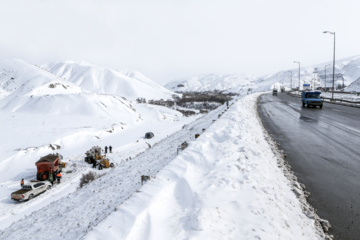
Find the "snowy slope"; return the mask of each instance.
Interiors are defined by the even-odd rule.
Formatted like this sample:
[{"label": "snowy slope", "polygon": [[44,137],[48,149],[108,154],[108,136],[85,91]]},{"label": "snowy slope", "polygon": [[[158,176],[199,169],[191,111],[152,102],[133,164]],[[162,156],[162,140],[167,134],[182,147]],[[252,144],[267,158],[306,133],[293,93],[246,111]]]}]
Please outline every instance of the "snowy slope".
[{"label": "snowy slope", "polygon": [[0,109],[6,112],[14,112],[29,113],[49,115],[55,115],[63,117],[76,115],[99,116],[110,116],[115,112],[129,116],[133,115],[131,119],[136,119],[138,115],[132,108],[130,103],[123,99],[117,96],[107,95],[101,95],[84,90],[75,84],[60,78],[38,67],[19,60],[1,62],[2,72],[0,82],[1,89],[3,89],[3,97],[0,101]]},{"label": "snowy slope", "polygon": [[[4,94],[0,100],[8,96],[13,93],[15,93],[11,99],[13,100],[17,97],[28,93],[36,88],[40,87],[44,84],[57,83],[63,84],[62,80],[51,74],[45,71],[34,65],[32,65],[21,60],[4,60],[0,62],[0,88]],[[68,90],[70,90],[75,85],[66,82],[65,85],[71,85]],[[79,92],[79,89],[68,92]]]},{"label": "snowy slope", "polygon": [[242,75],[225,75],[209,74],[187,78],[180,78],[182,79],[171,81],[164,86],[173,91],[185,92],[188,91],[214,91],[214,90],[230,92],[247,92],[249,88],[254,88],[253,82],[256,78],[254,76]]},{"label": "snowy slope", "polygon": [[106,94],[113,94],[121,96],[131,100],[134,100],[139,97],[147,99],[171,99],[173,92],[165,88],[136,71],[130,71],[126,70],[118,71],[92,65],[85,62],[66,61],[42,66],[45,69],[59,77],[67,80],[86,90],[97,93]]},{"label": "snowy slope", "polygon": [[[117,167],[109,171],[102,177],[80,189],[76,189],[80,178],[71,175],[85,168],[81,155],[71,157],[70,167],[72,173],[64,174],[64,183],[57,185],[51,190],[29,202],[12,206],[10,202],[2,200],[2,204],[9,205],[0,218],[0,226],[4,226],[0,234],[0,239],[44,239],[51,235],[53,239],[135,239],[257,239],[291,239],[295,236],[299,239],[324,239],[324,234],[318,225],[317,217],[305,203],[296,198],[294,192],[301,192],[301,187],[297,184],[290,182],[278,166],[281,162],[280,155],[275,155],[267,141],[256,114],[256,104],[257,94],[241,99],[217,120],[217,115],[225,110],[223,106],[194,122],[186,125],[179,131],[164,138],[150,140],[151,148],[136,157],[125,159],[123,148],[116,148],[111,156],[117,162]],[[184,141],[189,141],[189,147],[177,155],[177,146]],[[140,175],[150,175],[153,179],[143,186],[140,185]],[[201,133],[203,128],[207,130],[195,141],[194,133]],[[55,218],[56,223],[48,220]],[[165,128],[157,126],[159,130]]]},{"label": "snowy slope", "polygon": [[350,60],[346,61],[343,62],[342,67],[344,73],[345,79],[349,79],[353,80],[345,89],[345,91],[353,91],[360,92],[360,56],[356,56],[358,57],[354,57]]},{"label": "snowy slope", "polygon": [[350,84],[346,89],[346,91],[353,91],[360,92],[360,76],[359,79],[358,79]]}]

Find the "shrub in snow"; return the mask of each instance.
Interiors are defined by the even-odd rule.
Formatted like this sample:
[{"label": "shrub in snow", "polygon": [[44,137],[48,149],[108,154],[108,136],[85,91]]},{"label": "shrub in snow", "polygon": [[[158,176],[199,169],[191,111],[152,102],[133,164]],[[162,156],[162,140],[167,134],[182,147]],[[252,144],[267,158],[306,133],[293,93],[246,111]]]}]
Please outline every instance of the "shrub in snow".
[{"label": "shrub in snow", "polygon": [[81,188],[86,184],[91,183],[89,182],[93,181],[98,178],[103,176],[104,175],[106,174],[97,174],[94,172],[91,171],[86,174],[83,174],[81,178],[80,179],[80,183],[79,187]]}]

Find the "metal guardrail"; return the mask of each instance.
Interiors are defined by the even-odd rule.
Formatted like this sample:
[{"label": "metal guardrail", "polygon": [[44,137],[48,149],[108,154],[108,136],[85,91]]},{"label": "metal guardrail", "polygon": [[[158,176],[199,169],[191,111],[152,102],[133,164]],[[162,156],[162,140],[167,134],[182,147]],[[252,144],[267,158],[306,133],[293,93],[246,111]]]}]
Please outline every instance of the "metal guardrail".
[{"label": "metal guardrail", "polygon": [[331,102],[342,102],[354,104],[360,104],[360,101],[352,101],[341,99],[335,99],[322,97],[322,99],[327,100],[329,100]]},{"label": "metal guardrail", "polygon": [[[350,92],[336,91],[334,91],[334,93],[345,94],[357,94],[355,95],[360,96],[360,92],[354,92],[356,91]],[[327,91],[325,92],[332,93],[332,91],[331,91]]]}]

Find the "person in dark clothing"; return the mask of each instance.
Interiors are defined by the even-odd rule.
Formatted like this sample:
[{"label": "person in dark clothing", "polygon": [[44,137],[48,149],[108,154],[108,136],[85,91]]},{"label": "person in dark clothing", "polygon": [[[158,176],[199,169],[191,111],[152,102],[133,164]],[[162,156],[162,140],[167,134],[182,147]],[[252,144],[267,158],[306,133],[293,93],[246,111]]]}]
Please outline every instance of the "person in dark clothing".
[{"label": "person in dark clothing", "polygon": [[109,148],[109,152],[112,153],[112,146],[110,144]]},{"label": "person in dark clothing", "polygon": [[96,160],[92,158],[91,161],[92,159],[93,168],[96,168]]},{"label": "person in dark clothing", "polygon": [[107,154],[108,147],[106,145],[105,148],[105,154]]},{"label": "person in dark clothing", "polygon": [[21,184],[20,182],[21,188],[24,184],[24,179],[22,177]]},{"label": "person in dark clothing", "polygon": [[61,173],[59,173],[61,172],[57,173],[56,177],[57,179],[57,183],[60,183],[60,180],[62,177]]}]

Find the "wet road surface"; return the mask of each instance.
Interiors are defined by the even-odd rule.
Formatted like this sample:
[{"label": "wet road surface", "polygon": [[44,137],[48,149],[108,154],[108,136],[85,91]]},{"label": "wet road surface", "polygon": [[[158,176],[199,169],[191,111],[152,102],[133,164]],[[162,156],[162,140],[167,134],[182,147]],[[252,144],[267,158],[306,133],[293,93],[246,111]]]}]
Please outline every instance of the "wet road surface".
[{"label": "wet road surface", "polygon": [[259,115],[265,127],[269,133],[281,146],[287,155],[286,159],[300,182],[305,184],[306,190],[310,192],[309,203],[316,209],[319,216],[324,219],[329,220],[332,226],[330,234],[334,235],[334,239],[360,239],[360,108],[347,107],[328,103],[324,103],[323,109],[301,107],[301,98],[290,96],[284,93],[278,93],[278,95],[264,94],[260,99],[258,106]]}]

